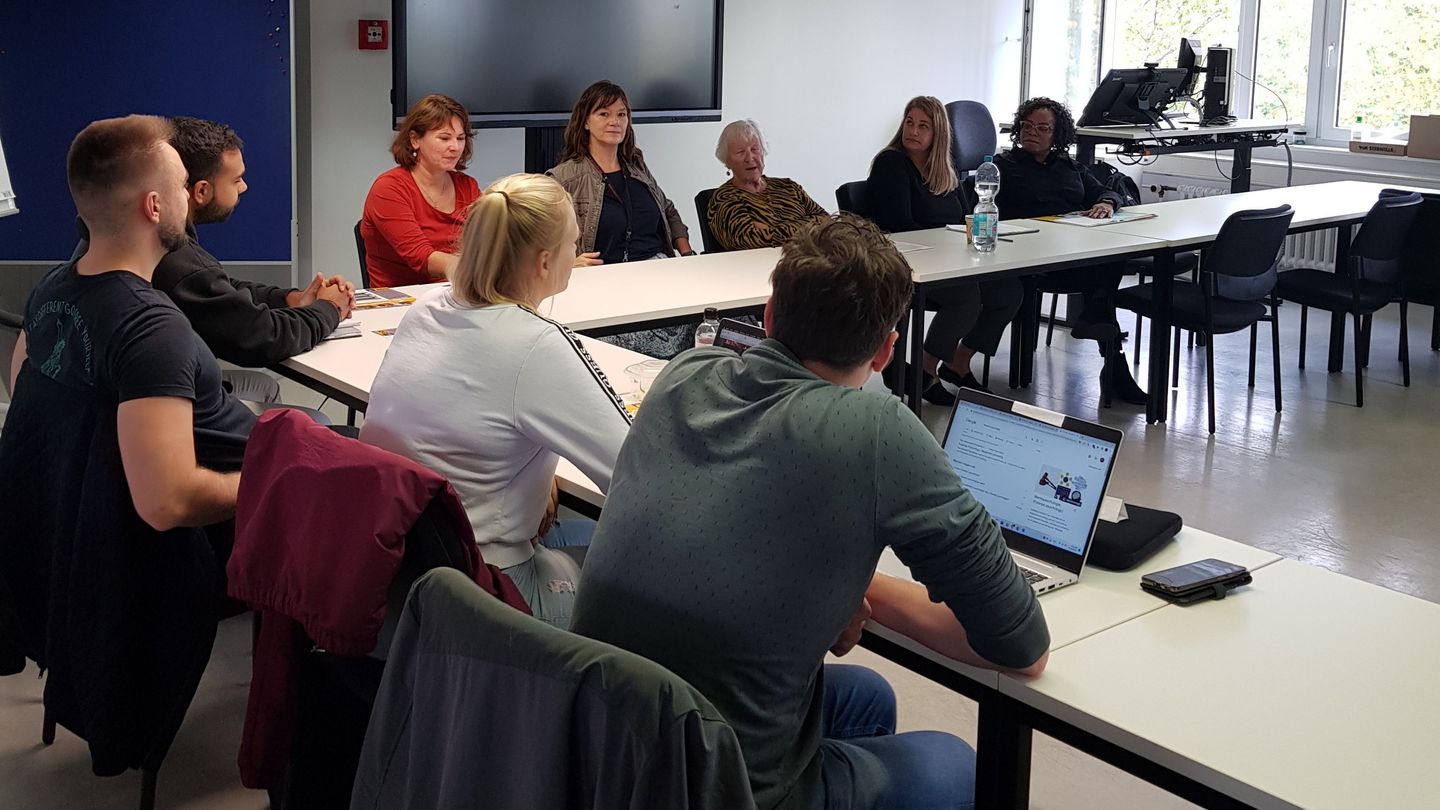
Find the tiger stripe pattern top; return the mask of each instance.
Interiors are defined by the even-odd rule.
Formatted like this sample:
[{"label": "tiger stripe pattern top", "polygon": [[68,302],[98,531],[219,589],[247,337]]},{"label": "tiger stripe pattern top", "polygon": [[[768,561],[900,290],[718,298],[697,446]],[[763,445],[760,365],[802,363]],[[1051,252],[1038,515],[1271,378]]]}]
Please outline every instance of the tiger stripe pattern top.
[{"label": "tiger stripe pattern top", "polygon": [[740,188],[728,181],[717,188],[710,201],[707,212],[713,234],[725,249],[734,250],[781,246],[804,222],[816,217],[825,216],[829,213],[814,201],[799,184],[790,179],[764,177],[766,187],[763,192],[753,193]]}]

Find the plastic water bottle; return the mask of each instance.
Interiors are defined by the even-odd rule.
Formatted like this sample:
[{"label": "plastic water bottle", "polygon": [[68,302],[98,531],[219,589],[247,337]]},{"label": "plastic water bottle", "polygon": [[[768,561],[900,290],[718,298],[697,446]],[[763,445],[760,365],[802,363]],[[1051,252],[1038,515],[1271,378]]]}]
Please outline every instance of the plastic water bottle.
[{"label": "plastic water bottle", "polygon": [[703,320],[697,328],[695,336],[695,347],[712,346],[719,329],[718,308],[705,308]]},{"label": "plastic water bottle", "polygon": [[1366,139],[1367,133],[1364,124],[1363,116],[1356,116],[1354,124],[1351,130],[1351,141],[1362,141]]},{"label": "plastic water bottle", "polygon": [[986,156],[983,163],[976,170],[975,187],[980,199],[971,217],[972,226],[971,241],[976,251],[983,253],[994,252],[997,243],[999,219],[999,212],[995,201],[1000,185],[1000,171],[992,156]]}]

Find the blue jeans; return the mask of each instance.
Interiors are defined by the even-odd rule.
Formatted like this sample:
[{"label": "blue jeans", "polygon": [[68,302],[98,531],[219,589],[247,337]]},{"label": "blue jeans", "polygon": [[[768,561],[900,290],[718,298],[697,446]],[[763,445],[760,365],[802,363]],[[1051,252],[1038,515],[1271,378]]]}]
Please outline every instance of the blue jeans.
[{"label": "blue jeans", "polygon": [[822,809],[858,808],[925,810],[932,808],[973,809],[975,781],[975,752],[966,742],[950,734],[933,731],[919,731],[896,734],[896,702],[892,688],[878,673],[860,666],[828,664],[824,666],[824,683],[821,755],[822,777]]}]

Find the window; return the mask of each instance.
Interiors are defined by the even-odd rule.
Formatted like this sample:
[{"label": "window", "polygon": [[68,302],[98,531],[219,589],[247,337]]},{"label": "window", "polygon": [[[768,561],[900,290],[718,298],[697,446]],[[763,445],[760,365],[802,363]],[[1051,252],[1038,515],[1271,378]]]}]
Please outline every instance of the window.
[{"label": "window", "polygon": [[1103,0],[1034,0],[1032,17],[1035,21],[1030,34],[1030,48],[1033,56],[1029,64],[1029,96],[1045,96],[1059,100],[1076,110],[1082,108],[1098,82],[1100,65]]},{"label": "window", "polygon": [[1434,0],[1028,0],[1032,8],[1029,61],[1029,89],[1064,99],[1075,111],[1083,107],[1104,69],[1142,66],[1146,61],[1173,67],[1181,37],[1198,37],[1206,48],[1217,45],[1236,48],[1233,111],[1237,116],[1303,122],[1313,143],[1344,144],[1358,116],[1367,131],[1388,135],[1405,134],[1411,113],[1440,113],[1440,18]]},{"label": "window", "polygon": [[1440,104],[1440,10],[1432,0],[1348,0],[1344,14],[1340,72],[1339,102],[1334,125],[1341,129],[1350,128],[1359,116],[1366,128],[1388,136],[1407,132],[1411,113],[1436,112]]},{"label": "window", "polygon": [[1154,62],[1163,67],[1175,67],[1181,38],[1188,36],[1198,37],[1204,47],[1219,45],[1236,48],[1238,40],[1241,0],[1111,0],[1115,21],[1113,57],[1108,60],[1108,68],[1140,67],[1147,62]]},{"label": "window", "polygon": [[1314,0],[1260,0],[1256,54],[1253,73],[1244,67],[1249,61],[1241,59],[1237,69],[1236,84],[1249,84],[1251,77],[1256,83],[1250,96],[1253,103],[1252,116],[1259,119],[1304,122],[1306,118],[1311,50],[1311,34]]}]

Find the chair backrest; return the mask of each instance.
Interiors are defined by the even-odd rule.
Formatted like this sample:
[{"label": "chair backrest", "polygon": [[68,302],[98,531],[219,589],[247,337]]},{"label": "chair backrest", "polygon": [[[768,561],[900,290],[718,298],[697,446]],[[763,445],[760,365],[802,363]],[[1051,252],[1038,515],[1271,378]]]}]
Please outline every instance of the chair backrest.
[{"label": "chair backrest", "polygon": [[[495,807],[661,807],[688,810],[755,807],[742,754],[734,731],[705,697],[671,671],[634,653],[554,627],[503,605],[456,571],[436,570],[421,577],[410,593],[367,730],[352,795],[352,808],[469,806],[479,794]],[[539,756],[548,767],[534,767]]]},{"label": "chair backrest", "polygon": [[1201,270],[1202,280],[1211,295],[1235,301],[1257,301],[1268,297],[1275,285],[1278,271],[1277,262],[1294,213],[1288,204],[1276,208],[1238,211],[1229,216],[1223,224],[1212,246],[1204,251]]},{"label": "chair backrest", "polygon": [[[1440,194],[1423,193],[1419,210],[1406,238],[1401,253],[1402,275],[1407,287],[1440,287]],[[1412,192],[1395,189],[1386,189],[1381,191],[1381,198],[1409,196]]]},{"label": "chair backrest", "polygon": [[358,220],[354,228],[354,233],[359,263],[361,284],[362,288],[370,288],[370,282],[365,244],[361,231],[361,221]]},{"label": "chair backrest", "polygon": [[1359,279],[1389,284],[1399,283],[1401,273],[1401,257],[1408,236],[1424,198],[1419,193],[1386,195],[1382,194],[1367,214],[1351,245],[1350,254],[1353,274]]},{"label": "chair backrest", "polygon": [[964,100],[951,102],[945,105],[951,127],[951,154],[956,172],[962,176],[976,169],[987,155],[994,155],[997,147],[997,127],[992,115],[984,104],[976,101]]},{"label": "chair backrest", "polygon": [[726,250],[718,241],[712,232],[708,211],[710,202],[716,190],[712,188],[699,191],[694,198],[703,245],[705,253],[712,253],[725,252]]},{"label": "chair backrest", "polygon": [[857,214],[861,216],[870,217],[871,211],[868,198],[867,181],[863,180],[844,183],[835,190],[838,208],[843,211]]}]

